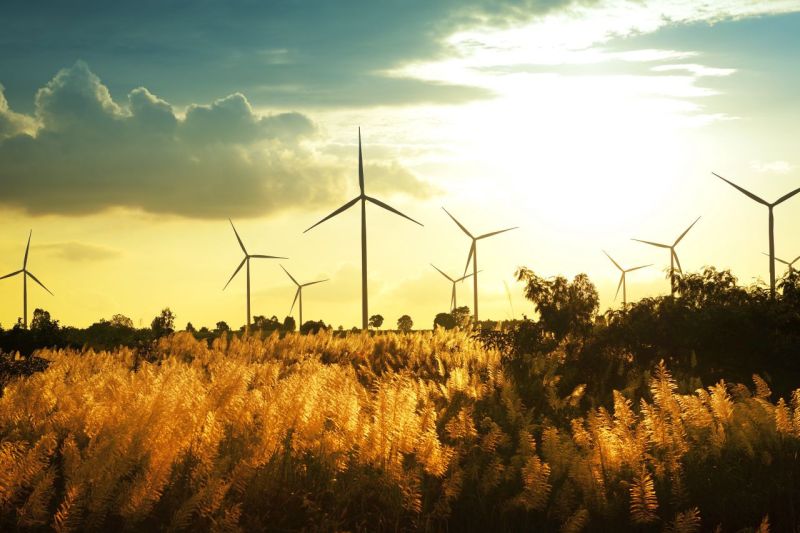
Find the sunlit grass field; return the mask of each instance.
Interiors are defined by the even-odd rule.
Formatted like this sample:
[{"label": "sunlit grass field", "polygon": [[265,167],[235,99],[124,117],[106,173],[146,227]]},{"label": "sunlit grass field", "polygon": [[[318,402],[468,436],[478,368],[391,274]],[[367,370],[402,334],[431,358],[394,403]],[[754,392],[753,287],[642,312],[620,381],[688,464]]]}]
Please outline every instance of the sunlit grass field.
[{"label": "sunlit grass field", "polygon": [[625,391],[589,398],[581,385],[564,391],[559,382],[565,362],[559,351],[532,357],[523,377],[499,351],[486,348],[468,332],[438,330],[434,332],[335,335],[331,334],[217,338],[210,346],[184,332],[165,337],[146,359],[128,348],[112,352],[39,351],[38,355],[52,362],[47,370],[8,382],[0,399],[0,530],[110,531],[207,530],[217,531],[496,530],[588,531],[626,529],[645,531],[760,530],[795,524],[800,444],[800,392],[775,402],[766,383],[756,375],[750,385],[719,383],[692,390],[692,383],[677,383],[663,363],[654,370],[637,373]]}]

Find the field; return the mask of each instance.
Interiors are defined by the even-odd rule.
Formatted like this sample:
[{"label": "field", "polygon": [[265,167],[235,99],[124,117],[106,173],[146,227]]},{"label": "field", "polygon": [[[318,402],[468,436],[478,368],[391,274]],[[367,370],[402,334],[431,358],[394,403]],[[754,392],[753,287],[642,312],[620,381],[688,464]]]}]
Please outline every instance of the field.
[{"label": "field", "polygon": [[787,398],[773,399],[767,383],[756,374],[751,384],[700,384],[696,377],[676,380],[662,361],[651,370],[619,367],[627,386],[604,394],[582,384],[565,386],[562,376],[570,370],[564,346],[528,357],[523,368],[517,359],[484,344],[469,332],[441,330],[415,333],[284,335],[216,338],[210,345],[182,331],[162,338],[147,358],[126,347],[110,352],[42,350],[37,355],[51,362],[46,370],[10,380],[0,397],[0,530],[107,531],[111,530],[320,531],[393,530],[697,531],[790,530],[797,524],[800,438],[800,390]]}]

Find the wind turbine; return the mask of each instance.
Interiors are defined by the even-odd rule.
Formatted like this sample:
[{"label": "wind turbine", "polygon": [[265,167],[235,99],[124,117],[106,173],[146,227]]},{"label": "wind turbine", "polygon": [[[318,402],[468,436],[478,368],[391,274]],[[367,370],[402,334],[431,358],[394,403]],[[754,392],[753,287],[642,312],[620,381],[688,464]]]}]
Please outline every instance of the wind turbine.
[{"label": "wind turbine", "polygon": [[518,228],[514,227],[488,233],[475,237],[451,214],[443,207],[442,208],[445,212],[472,241],[464,273],[466,274],[471,259],[473,262],[474,307],[474,321],[477,326],[478,320],[478,278],[477,273],[479,272],[477,266],[477,241],[483,239]]},{"label": "wind turbine", "polygon": [[668,249],[670,250],[670,270],[671,294],[674,295],[676,289],[675,284],[675,266],[677,263],[677,268],[680,273],[682,273],[682,269],[675,248],[694,225],[699,221],[701,217],[698,217],[676,240],[672,245],[663,244],[654,242],[637,239],[632,239],[632,240],[653,246]]},{"label": "wind turbine", "polygon": [[22,269],[0,277],[0,279],[10,278],[19,274],[23,274],[23,325],[26,330],[27,328],[27,277],[29,276],[46,291],[52,295],[54,294],[43,285],[43,284],[34,274],[27,270],[27,264],[32,233],[32,229],[29,234],[24,256]]},{"label": "wind turbine", "polygon": [[328,281],[328,279],[320,280],[306,283],[302,284],[298,283],[292,275],[281,265],[280,266],[297,287],[297,289],[292,305],[290,309],[290,316],[292,312],[295,304],[299,297],[299,320],[298,329],[303,323],[302,317],[303,313],[303,309],[302,290],[304,287]]},{"label": "wind turbine", "polygon": [[713,172],[713,175],[719,178],[738,190],[750,198],[763,205],[767,206],[769,215],[768,222],[770,274],[770,294],[774,299],[776,282],[775,279],[775,257],[774,234],[774,221],[773,208],[800,192],[800,187],[784,195],[774,202],[770,203],[741,187]]},{"label": "wind turbine", "polygon": [[621,277],[615,295],[615,300],[619,293],[620,288],[622,288],[623,294],[623,308],[626,308],[627,304],[626,289],[626,274],[633,271],[651,266],[651,264],[639,266],[627,269],[623,269],[604,249],[603,252],[620,271],[621,273]]},{"label": "wind turbine", "polygon": [[362,330],[368,330],[368,298],[367,275],[367,248],[366,203],[370,202],[421,226],[422,224],[397,210],[385,203],[365,194],[365,184],[363,168],[360,127],[358,131],[359,148],[358,155],[358,163],[360,195],[351,200],[304,231],[305,233],[329,219],[345,211],[357,203],[361,202],[361,225],[362,279]]},{"label": "wind turbine", "polygon": [[[775,260],[788,266],[788,270],[790,274],[794,272],[795,272],[794,264],[799,260],[800,260],[800,256],[798,256],[791,261],[791,262],[781,259],[776,256]],[[761,253],[764,255],[769,257],[769,254],[765,253]]]},{"label": "wind turbine", "polygon": [[461,277],[457,279],[453,279],[437,267],[431,263],[431,266],[452,283],[451,300],[451,310],[455,310],[457,306],[456,293],[456,284],[463,281],[474,274],[469,274]]},{"label": "wind turbine", "polygon": [[235,227],[230,219],[229,220],[238,242],[244,254],[244,258],[243,259],[225,285],[223,289],[224,291],[230,283],[246,263],[246,275],[247,279],[246,288],[247,314],[247,330],[249,330],[251,320],[250,277],[250,259],[255,258],[266,258],[287,259],[286,257],[282,257],[267,255],[253,254],[249,254],[246,249]]}]

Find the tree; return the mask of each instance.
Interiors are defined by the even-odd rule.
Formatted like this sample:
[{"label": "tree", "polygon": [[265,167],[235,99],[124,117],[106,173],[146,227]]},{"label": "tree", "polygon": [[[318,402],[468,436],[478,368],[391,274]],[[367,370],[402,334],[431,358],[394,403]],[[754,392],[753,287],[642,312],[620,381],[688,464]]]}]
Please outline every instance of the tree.
[{"label": "tree", "polygon": [[160,337],[172,333],[174,330],[175,315],[168,307],[163,309],[159,315],[155,317],[151,323],[151,329],[156,337]]},{"label": "tree", "polygon": [[435,330],[437,326],[443,328],[447,330],[454,329],[457,325],[456,321],[451,313],[438,313],[435,318],[433,326]]},{"label": "tree", "polygon": [[297,328],[296,322],[294,318],[292,316],[288,316],[284,318],[283,326],[283,330],[289,332],[294,332]]},{"label": "tree", "polygon": [[220,321],[216,323],[215,333],[220,334],[220,333],[224,333],[230,331],[230,328],[228,324],[224,321]]},{"label": "tree", "polygon": [[34,310],[30,328],[33,331],[45,334],[53,333],[57,332],[59,327],[58,320],[51,319],[50,313],[42,309],[38,308]]},{"label": "tree", "polygon": [[330,329],[330,326],[328,326],[322,321],[315,321],[311,320],[306,322],[300,326],[300,333],[305,335],[308,334],[315,334],[322,330]]},{"label": "tree", "polygon": [[462,329],[467,329],[470,325],[472,321],[472,315],[468,306],[462,306],[454,309],[451,314],[457,326]]},{"label": "tree", "polygon": [[556,339],[562,339],[568,334],[586,335],[591,328],[599,306],[598,292],[586,274],[579,274],[575,276],[572,282],[561,276],[547,279],[541,277],[526,267],[520,267],[516,273],[517,280],[525,283],[524,294],[527,299],[533,302],[536,310],[539,314],[540,322],[545,329],[553,334]]},{"label": "tree", "polygon": [[122,314],[116,314],[111,317],[110,324],[115,327],[124,327],[134,329],[134,324],[132,319]]},{"label": "tree", "polygon": [[191,333],[195,333],[197,331],[191,322],[188,322],[185,328],[186,331]]},{"label": "tree", "polygon": [[411,317],[407,314],[400,317],[397,322],[397,326],[399,330],[405,333],[410,331],[413,326],[413,321]]},{"label": "tree", "polygon": [[368,322],[369,326],[378,329],[383,325],[384,319],[381,314],[377,314],[370,317]]}]

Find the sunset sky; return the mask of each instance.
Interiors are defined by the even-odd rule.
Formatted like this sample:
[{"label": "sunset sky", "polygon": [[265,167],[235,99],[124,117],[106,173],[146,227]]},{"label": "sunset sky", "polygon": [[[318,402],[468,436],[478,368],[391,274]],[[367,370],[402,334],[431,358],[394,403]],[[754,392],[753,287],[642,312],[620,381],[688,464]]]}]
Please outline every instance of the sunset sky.
[{"label": "sunset sky", "polygon": [[[121,312],[144,326],[166,305],[177,314],[177,325],[213,326],[219,319],[237,327],[245,322],[244,275],[221,289],[243,257],[227,219],[232,218],[251,253],[287,256],[287,261],[259,260],[252,263],[252,313],[285,317],[296,289],[278,265],[282,264],[300,281],[331,278],[304,291],[304,317],[347,327],[360,324],[360,216],[357,207],[303,234],[303,230],[358,194],[357,127],[362,129],[367,192],[425,224],[423,228],[371,205],[367,207],[371,314],[381,313],[392,328],[401,314],[411,314],[416,327],[430,328],[435,313],[448,310],[450,285],[429,263],[455,275],[463,273],[470,242],[441,209],[443,205],[475,234],[518,225],[519,229],[479,243],[481,318],[505,319],[533,313],[512,273],[524,265],[545,276],[588,273],[600,292],[602,309],[612,306],[619,273],[601,251],[605,249],[624,266],[655,264],[628,277],[628,300],[667,292],[668,252],[631,241],[631,237],[670,243],[698,216],[702,218],[677,249],[684,269],[729,268],[745,283],[768,279],[767,210],[712,176],[713,170],[771,202],[800,184],[800,0],[754,1],[437,1],[177,2],[3,2],[0,33],[0,276],[20,268],[29,229],[34,230],[28,267],[56,296],[29,286],[29,311],[42,306],[64,324],[83,326]],[[776,256],[790,260],[800,254],[800,195],[776,208]],[[20,277],[0,281],[0,325],[10,327],[23,312]],[[472,307],[472,284],[459,285],[458,302]]]}]

